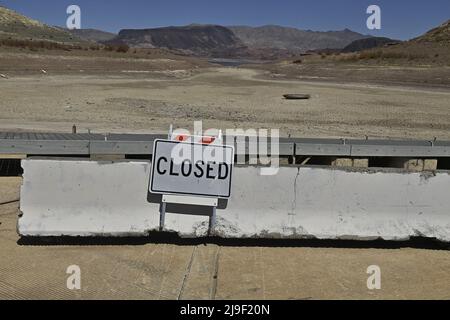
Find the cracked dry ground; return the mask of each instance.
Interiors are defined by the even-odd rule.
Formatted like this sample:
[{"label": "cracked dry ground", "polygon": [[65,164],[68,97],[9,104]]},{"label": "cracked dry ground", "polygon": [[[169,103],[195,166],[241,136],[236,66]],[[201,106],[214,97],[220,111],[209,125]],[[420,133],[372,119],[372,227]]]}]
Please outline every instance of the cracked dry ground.
[{"label": "cracked dry ground", "polygon": [[[19,190],[22,179],[16,177],[0,178],[0,299],[360,299],[432,299],[450,299],[450,250],[439,250],[435,247],[425,249],[393,246],[389,248],[378,248],[312,247],[306,242],[263,242],[261,246],[246,242],[233,242],[221,244],[200,244],[190,241],[179,243],[153,243],[149,241],[139,241],[133,244],[51,244],[27,245],[20,242],[16,230]],[[366,271],[369,265],[379,265],[382,272],[382,290],[369,291],[366,285],[368,275]],[[69,265],[78,265],[81,269],[81,290],[71,291],[66,288],[67,277],[66,270]]]}]

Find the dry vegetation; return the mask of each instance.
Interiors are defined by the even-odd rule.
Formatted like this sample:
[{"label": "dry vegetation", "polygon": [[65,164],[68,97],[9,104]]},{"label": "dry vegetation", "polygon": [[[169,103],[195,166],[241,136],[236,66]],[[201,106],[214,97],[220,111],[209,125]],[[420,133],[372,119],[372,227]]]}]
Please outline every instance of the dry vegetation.
[{"label": "dry vegetation", "polygon": [[353,62],[380,63],[405,64],[413,62],[430,65],[450,65],[450,54],[449,49],[430,44],[428,50],[424,50],[416,44],[411,43],[390,47],[367,50],[357,53],[353,53],[334,55],[331,57],[338,62]]},{"label": "dry vegetation", "polygon": [[[317,54],[303,58],[305,62],[314,63],[334,62],[337,63],[350,63],[379,64],[402,65],[409,65],[413,62],[421,65],[450,66],[450,45],[449,47],[433,43],[422,43],[409,42],[385,47],[366,50],[360,52],[348,53],[334,53],[330,52]],[[292,62],[297,65],[297,59]]]},{"label": "dry vegetation", "polygon": [[206,61],[179,55],[164,49],[137,49],[122,45],[116,45],[102,46],[94,44],[86,45],[65,44],[54,42],[22,40],[0,40],[0,73],[9,78],[18,76],[42,74],[44,69],[47,75],[64,74],[70,75],[119,74],[125,77],[143,77],[150,72],[160,71],[187,70],[193,70],[200,67],[209,65]]},{"label": "dry vegetation", "polygon": [[42,40],[38,40],[16,39],[8,38],[6,39],[0,39],[0,46],[17,48],[22,49],[26,49],[31,51],[46,50],[62,50],[66,51],[79,50],[91,50],[96,51],[100,50],[109,51],[113,51],[122,53],[126,53],[131,49],[127,44],[109,45],[87,44],[70,44],[51,41]]},{"label": "dry vegetation", "polygon": [[427,54],[416,54],[404,52],[398,52],[392,51],[388,52],[381,49],[374,50],[369,50],[358,53],[349,54],[341,56],[339,56],[338,60],[343,61],[352,61],[350,62],[369,60],[394,60],[405,59],[410,61],[419,59],[423,59],[427,58]]}]

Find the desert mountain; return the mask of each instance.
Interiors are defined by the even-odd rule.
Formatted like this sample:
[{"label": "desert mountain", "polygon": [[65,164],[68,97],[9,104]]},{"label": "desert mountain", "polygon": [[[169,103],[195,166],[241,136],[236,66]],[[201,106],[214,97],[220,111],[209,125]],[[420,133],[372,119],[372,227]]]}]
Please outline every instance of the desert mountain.
[{"label": "desert mountain", "polygon": [[37,21],[24,16],[4,7],[0,6],[0,38],[5,39],[5,38],[35,40],[43,40],[59,42],[78,42],[80,39],[65,31],[58,28],[49,26]]},{"label": "desert mountain", "polygon": [[341,49],[348,45],[353,41],[370,37],[347,29],[340,31],[335,31],[321,32],[306,30],[301,30],[294,28],[271,25],[258,27],[238,26],[230,26],[229,29],[233,31],[236,36],[243,41],[244,44],[251,48],[267,48],[280,49],[301,52],[312,50],[331,48],[336,49]]},{"label": "desert mountain", "polygon": [[443,43],[450,43],[450,20],[449,20],[437,27],[429,31],[423,35],[419,37],[412,40],[412,41],[417,42],[422,42]]},{"label": "desert mountain", "polygon": [[343,49],[342,52],[346,53],[350,52],[354,52],[361,51],[369,49],[382,47],[387,45],[391,45],[400,43],[400,41],[391,39],[390,38],[380,37],[373,37],[371,38],[367,38],[356,40],[354,41]]},{"label": "desert mountain", "polygon": [[75,29],[73,30],[65,30],[67,31],[76,37],[86,41],[97,42],[103,42],[108,41],[112,39],[118,35],[116,34],[95,29]]},{"label": "desert mountain", "polygon": [[164,48],[183,51],[184,52],[199,55],[212,55],[231,50],[238,50],[243,47],[242,42],[236,37],[232,31],[224,27],[216,25],[191,25],[182,27],[168,27],[149,29],[139,29],[141,30],[129,29],[121,30],[116,38],[111,41],[116,42],[122,42],[132,47],[147,48]]},{"label": "desert mountain", "polygon": [[188,54],[203,56],[225,58],[246,58],[267,59],[288,58],[307,51],[328,50],[342,50],[348,52],[377,50],[377,54],[371,54],[367,57],[386,57],[436,63],[447,65],[450,58],[450,20],[431,30],[421,36],[394,46],[385,46],[395,41],[385,38],[375,38],[349,30],[321,32],[270,25],[259,27],[237,26],[226,27],[215,25],[201,25],[195,24],[179,27],[167,27],[148,29],[124,29],[118,35],[93,29],[70,30],[50,26],[22,15],[10,9],[0,6],[0,40],[43,40],[61,43],[82,43],[86,40],[110,44],[126,44],[132,47],[143,48],[165,48]]},{"label": "desert mountain", "polygon": [[183,27],[172,27],[136,30],[122,30],[116,38],[111,41],[124,43],[132,47],[160,47],[179,50],[188,53],[193,53],[198,55],[235,57],[250,56],[277,56],[317,49],[330,48],[342,49],[353,41],[369,37],[349,30],[324,32],[304,31],[298,29],[275,26],[252,27],[242,26],[225,27],[214,25],[191,25]]}]

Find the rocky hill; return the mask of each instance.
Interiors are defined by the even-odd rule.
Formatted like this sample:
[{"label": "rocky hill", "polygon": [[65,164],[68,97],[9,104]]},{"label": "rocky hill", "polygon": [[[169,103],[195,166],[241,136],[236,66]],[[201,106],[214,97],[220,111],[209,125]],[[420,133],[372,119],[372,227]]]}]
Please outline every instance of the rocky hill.
[{"label": "rocky hill", "polygon": [[374,48],[384,47],[384,46],[397,44],[401,42],[400,41],[391,39],[390,38],[380,37],[374,37],[370,38],[366,38],[357,40],[354,41],[343,49],[342,52],[346,53],[351,52],[356,52]]},{"label": "rocky hill", "polygon": [[241,50],[244,46],[240,40],[236,37],[232,31],[224,27],[216,25],[190,25],[182,27],[168,27],[148,29],[139,29],[141,30],[129,29],[121,30],[116,38],[111,41],[115,42],[119,42],[127,44],[131,47],[144,48],[164,48],[181,51],[186,53],[198,55],[220,55],[221,52],[228,52],[232,50]]},{"label": "rocky hill", "polygon": [[420,65],[427,66],[431,65],[450,66],[450,20],[412,40],[401,42],[395,45],[376,47],[370,49],[366,49],[353,54],[349,54],[343,59],[348,59],[353,62],[358,61],[366,63],[371,61],[377,63],[391,63],[401,65]]},{"label": "rocky hill", "polygon": [[419,37],[412,40],[412,41],[417,42],[429,42],[433,43],[450,44],[450,20],[449,20],[437,27],[429,31],[423,35]]},{"label": "rocky hill", "polygon": [[0,6],[0,39],[8,39],[41,40],[71,43],[80,41],[80,39],[66,31],[62,30],[59,28],[49,26],[37,21],[24,16],[12,10]]}]

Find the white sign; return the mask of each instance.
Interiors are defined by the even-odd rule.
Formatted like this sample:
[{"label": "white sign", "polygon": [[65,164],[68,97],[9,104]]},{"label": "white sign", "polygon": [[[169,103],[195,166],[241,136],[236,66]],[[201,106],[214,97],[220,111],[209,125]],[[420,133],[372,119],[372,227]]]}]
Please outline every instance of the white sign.
[{"label": "white sign", "polygon": [[151,193],[162,194],[176,194],[200,196],[206,197],[229,198],[231,194],[231,181],[234,158],[234,147],[230,146],[222,145],[190,143],[165,140],[154,140],[152,169],[149,189]]}]

